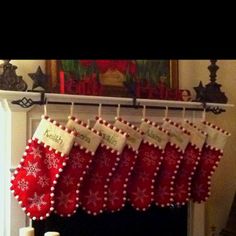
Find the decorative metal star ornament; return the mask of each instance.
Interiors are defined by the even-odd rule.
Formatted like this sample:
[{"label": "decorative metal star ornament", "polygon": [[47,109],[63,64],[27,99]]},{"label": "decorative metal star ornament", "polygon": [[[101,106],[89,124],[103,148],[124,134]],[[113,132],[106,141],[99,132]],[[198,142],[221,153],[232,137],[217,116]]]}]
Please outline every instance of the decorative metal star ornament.
[{"label": "decorative metal star ornament", "polygon": [[198,86],[199,87],[194,87],[194,89],[196,92],[196,99],[193,101],[201,102],[205,102],[206,92],[205,92],[206,90],[202,83],[202,82],[201,80]]},{"label": "decorative metal star ornament", "polygon": [[49,83],[48,79],[49,79],[47,75],[43,73],[41,68],[40,65],[37,69],[36,73],[28,73],[28,74],[33,81],[32,90],[33,90],[38,87],[42,87],[45,91],[45,92],[49,92]]}]

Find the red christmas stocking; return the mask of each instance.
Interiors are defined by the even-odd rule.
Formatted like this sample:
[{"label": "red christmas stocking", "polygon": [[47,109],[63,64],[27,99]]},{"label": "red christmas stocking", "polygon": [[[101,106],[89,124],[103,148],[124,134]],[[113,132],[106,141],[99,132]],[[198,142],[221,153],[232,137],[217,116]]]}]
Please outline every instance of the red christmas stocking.
[{"label": "red christmas stocking", "polygon": [[207,133],[207,138],[202,150],[202,154],[200,158],[199,164],[197,167],[197,169],[192,181],[192,197],[193,201],[198,202],[206,201],[210,195],[211,179],[214,172],[223,154],[223,149],[227,140],[227,139],[230,134],[216,126],[208,122],[202,122],[199,127]]},{"label": "red christmas stocking", "polygon": [[142,135],[139,129],[129,123],[125,121],[120,118],[116,118],[116,123],[115,121],[114,126],[128,133],[127,144],[124,149],[120,157],[120,161],[112,177],[108,186],[108,199],[106,203],[106,210],[113,212],[119,210],[125,205],[126,198],[127,182],[132,170],[136,160],[139,147],[142,140]]},{"label": "red christmas stocking", "polygon": [[169,119],[165,117],[162,127],[169,131],[170,135],[170,139],[165,148],[165,150],[163,162],[159,172],[156,178],[155,183],[154,200],[157,205],[162,207],[169,206],[174,202],[173,195],[174,197],[174,182],[180,163],[183,158],[183,153],[188,143],[190,138],[190,134],[181,126],[175,123]]},{"label": "red christmas stocking", "polygon": [[89,214],[97,215],[98,213],[102,213],[106,206],[108,186],[111,177],[117,166],[120,159],[120,154],[121,154],[126,143],[126,133],[125,133],[109,124],[105,121],[98,117],[93,129],[100,131],[103,137],[101,145],[97,149],[94,159],[89,170],[84,179],[80,192],[79,196],[82,207]]},{"label": "red christmas stocking", "polygon": [[181,161],[179,169],[175,179],[174,192],[174,203],[178,205],[182,204],[182,205],[186,204],[189,200],[191,193],[191,183],[192,177],[194,174],[197,166],[199,162],[202,148],[206,139],[206,133],[197,128],[194,124],[185,119],[182,125],[185,129],[190,132],[190,141],[187,146],[184,153],[182,161]]},{"label": "red christmas stocking", "polygon": [[39,219],[41,220],[49,216],[51,211],[53,211],[54,199],[54,187],[61,172],[62,172],[68,158],[68,155],[73,145],[75,137],[73,132],[69,131],[67,128],[63,127],[56,122],[45,116],[44,115],[32,139],[28,141],[28,146],[27,146],[22,159],[19,165],[15,171],[11,183],[11,189],[22,208],[30,218],[34,220]]},{"label": "red christmas stocking", "polygon": [[137,210],[146,210],[151,204],[153,200],[153,196],[154,180],[158,169],[161,164],[163,157],[163,151],[169,138],[168,136],[168,132],[163,129],[156,124],[145,119],[141,124],[140,129],[144,134],[143,141],[139,148],[139,152],[137,160],[132,174],[128,184],[128,195],[132,206]]},{"label": "red christmas stocking", "polygon": [[55,189],[55,212],[61,216],[70,216],[75,213],[79,205],[79,194],[80,186],[83,180],[83,178],[93,159],[93,157],[102,139],[101,134],[97,131],[91,128],[81,121],[73,117],[69,117],[69,120],[66,126],[70,129],[76,131],[77,135],[74,146],[71,151],[69,156],[70,156],[66,166],[63,171],[59,179]]}]

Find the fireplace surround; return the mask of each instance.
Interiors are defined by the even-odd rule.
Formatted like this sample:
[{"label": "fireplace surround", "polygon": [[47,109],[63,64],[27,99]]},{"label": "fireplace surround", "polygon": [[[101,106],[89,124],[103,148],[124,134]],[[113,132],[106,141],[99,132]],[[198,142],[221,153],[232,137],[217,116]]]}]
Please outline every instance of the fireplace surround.
[{"label": "fireplace surround", "polygon": [[[67,226],[63,226],[64,222],[68,224],[66,229],[73,230],[70,226],[70,221],[76,226],[82,225],[84,227],[79,227],[80,230],[90,230],[88,234],[84,233],[82,235],[120,235],[133,235],[136,231],[137,235],[152,235],[146,230],[153,228],[158,230],[159,227],[160,233],[156,230],[156,235],[162,235],[163,230],[169,230],[171,227],[176,233],[183,225],[184,232],[180,235],[196,236],[205,235],[205,205],[189,203],[187,207],[181,208],[169,208],[161,209],[154,206],[145,212],[136,212],[128,205],[121,211],[117,213],[106,213],[95,217],[89,216],[84,212],[79,209],[76,215],[69,219],[65,219],[52,216],[45,222],[32,222],[23,212],[9,190],[10,180],[12,173],[8,170],[13,170],[18,164],[24,151],[27,140],[32,136],[40,120],[43,110],[42,106],[37,105],[27,108],[23,108],[17,105],[10,103],[14,100],[20,99],[25,96],[34,100],[40,100],[40,94],[27,92],[0,91],[0,106],[1,126],[0,139],[2,140],[0,149],[4,156],[1,160],[0,172],[3,176],[4,184],[0,191],[0,195],[3,199],[0,204],[3,210],[0,215],[1,225],[0,236],[18,236],[20,227],[31,225],[38,227],[38,231],[43,230],[52,230],[61,225],[64,231]],[[48,113],[52,118],[57,120],[62,123],[65,123],[69,114],[70,107],[65,105],[48,105]],[[75,106],[75,114],[85,121],[89,118],[95,118],[97,114],[97,107],[87,106]],[[139,123],[143,112],[139,109],[135,109],[121,108],[121,116],[125,119],[135,124]],[[71,95],[47,94],[47,99],[54,101],[66,101],[70,102],[79,98],[75,96]],[[160,122],[165,113],[160,110],[146,110],[146,116],[152,120]],[[102,110],[103,117],[108,121],[113,122],[116,114],[116,108],[104,107]],[[198,120],[201,116],[201,112],[186,111],[185,117],[192,119],[193,115]],[[169,115],[176,121],[182,118],[182,113],[179,111],[169,111]],[[165,231],[164,236],[173,235],[172,231]],[[86,102],[92,102],[97,103],[97,99],[91,99]],[[101,227],[105,230],[102,234]],[[104,98],[107,102],[110,99]],[[95,121],[92,119],[91,124]],[[72,233],[67,235],[73,235]]]}]

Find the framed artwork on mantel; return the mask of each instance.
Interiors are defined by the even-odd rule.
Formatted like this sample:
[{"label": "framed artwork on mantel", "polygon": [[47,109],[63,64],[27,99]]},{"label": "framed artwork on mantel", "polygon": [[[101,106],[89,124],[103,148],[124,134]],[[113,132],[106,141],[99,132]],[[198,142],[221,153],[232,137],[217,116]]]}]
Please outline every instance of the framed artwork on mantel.
[{"label": "framed artwork on mantel", "polygon": [[134,97],[160,99],[170,99],[179,100],[176,95],[179,88],[178,67],[178,60],[46,60],[46,73],[50,78],[50,91],[53,93],[80,94],[87,95],[126,97]]}]

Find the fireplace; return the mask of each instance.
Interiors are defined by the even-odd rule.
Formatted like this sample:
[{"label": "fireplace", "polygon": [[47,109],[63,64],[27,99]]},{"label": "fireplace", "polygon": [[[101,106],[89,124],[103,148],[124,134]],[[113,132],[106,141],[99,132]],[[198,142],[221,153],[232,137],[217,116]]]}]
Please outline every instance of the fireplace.
[{"label": "fireplace", "polygon": [[[127,204],[125,208],[119,212],[115,213],[106,213],[96,216],[90,216],[79,208],[75,215],[70,218],[63,218],[52,215],[47,220],[36,222],[32,222],[21,209],[18,203],[14,198],[9,190],[9,186],[11,175],[9,170],[13,170],[18,165],[24,151],[27,139],[31,138],[40,120],[44,108],[40,106],[35,106],[25,109],[17,105],[13,105],[10,101],[20,99],[24,96],[33,100],[40,100],[40,94],[8,91],[0,91],[0,105],[1,129],[0,136],[1,144],[0,151],[4,153],[5,158],[1,161],[0,172],[3,176],[4,182],[3,186],[0,190],[0,196],[3,196],[4,200],[0,202],[0,210],[1,208],[0,221],[1,227],[0,236],[19,236],[19,228],[31,225],[36,228],[37,235],[43,235],[43,231],[54,230],[60,231],[62,235],[87,235],[85,236],[94,235],[146,235],[199,236],[205,235],[205,204],[193,204],[191,201],[187,206],[179,208],[175,207],[167,208],[160,208],[153,206],[145,212],[139,212],[135,210]],[[50,94],[46,94],[48,101],[62,101],[66,102],[77,101],[89,103],[103,103],[112,102],[106,98],[89,98],[82,96]],[[66,105],[48,105],[48,115],[62,123],[65,123],[70,111],[70,107]],[[97,107],[91,106],[75,106],[75,115],[80,117],[84,121],[97,115]],[[140,109],[135,109],[121,108],[121,115],[124,119],[136,124],[140,123],[142,112]],[[102,112],[103,118],[113,123],[116,113],[116,107],[111,108],[103,107]],[[160,122],[165,112],[157,110],[146,110],[146,116],[152,120]],[[180,111],[169,111],[170,116],[175,120],[181,119],[182,115]],[[193,113],[186,110],[186,117],[192,119]],[[195,112],[195,120],[201,116],[201,112]],[[126,103],[121,98],[113,103]]]},{"label": "fireplace", "polygon": [[148,210],[143,212],[137,211],[127,204],[121,211],[114,213],[105,213],[95,216],[89,215],[81,209],[78,210],[76,214],[69,218],[64,218],[54,215],[52,215],[47,219],[43,221],[33,221],[32,224],[36,232],[36,236],[43,236],[46,231],[55,231],[60,232],[61,236],[123,236],[127,235],[146,236],[152,236],[156,235],[163,236],[187,236],[187,206],[181,207],[159,208],[155,206],[151,206]]}]

